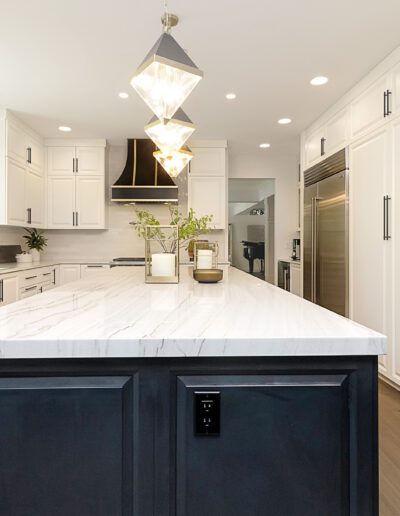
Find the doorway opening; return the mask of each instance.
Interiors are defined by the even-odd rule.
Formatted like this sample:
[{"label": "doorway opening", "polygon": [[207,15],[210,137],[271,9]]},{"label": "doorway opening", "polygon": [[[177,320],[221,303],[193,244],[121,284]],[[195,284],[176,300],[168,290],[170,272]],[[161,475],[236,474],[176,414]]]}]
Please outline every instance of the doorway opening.
[{"label": "doorway opening", "polygon": [[274,239],[275,179],[228,179],[229,230],[229,261],[234,267],[274,284]]}]

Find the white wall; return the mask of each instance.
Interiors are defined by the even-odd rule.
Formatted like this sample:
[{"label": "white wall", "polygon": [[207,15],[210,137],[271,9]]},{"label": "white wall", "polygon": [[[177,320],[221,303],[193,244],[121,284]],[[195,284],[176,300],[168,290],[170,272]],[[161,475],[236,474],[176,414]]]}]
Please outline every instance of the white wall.
[{"label": "white wall", "polygon": [[298,206],[297,192],[298,176],[298,156],[285,156],[269,153],[269,149],[259,149],[256,143],[250,147],[241,144],[229,143],[229,178],[275,178],[275,258],[276,264],[275,268],[277,272],[277,260],[290,257],[293,238],[299,238],[297,230],[298,224],[297,210]]}]

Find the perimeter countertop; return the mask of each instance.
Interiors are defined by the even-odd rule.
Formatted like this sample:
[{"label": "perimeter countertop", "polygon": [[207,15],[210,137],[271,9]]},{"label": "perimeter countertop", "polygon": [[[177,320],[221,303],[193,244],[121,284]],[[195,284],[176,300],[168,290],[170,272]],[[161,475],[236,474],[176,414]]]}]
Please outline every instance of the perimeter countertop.
[{"label": "perimeter countertop", "polygon": [[0,358],[166,357],[239,356],[309,356],[376,355],[386,353],[386,337],[234,268],[224,267],[224,280],[217,284],[199,284],[191,278],[191,266],[182,266],[180,284],[159,285],[144,283],[144,267],[118,267],[94,276],[61,286],[45,293],[0,308]]}]

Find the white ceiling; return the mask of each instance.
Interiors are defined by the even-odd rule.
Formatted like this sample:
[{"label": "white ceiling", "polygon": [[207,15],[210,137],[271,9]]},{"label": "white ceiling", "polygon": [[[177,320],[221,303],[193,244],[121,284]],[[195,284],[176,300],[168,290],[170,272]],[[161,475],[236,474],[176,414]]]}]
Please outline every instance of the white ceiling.
[{"label": "white ceiling", "polygon": [[[206,75],[183,107],[197,126],[195,138],[225,138],[234,143],[241,142],[271,156],[298,153],[298,133],[327,108],[400,43],[400,0],[336,0],[329,2],[318,0],[250,0],[243,2],[232,0],[170,0],[169,9],[180,16],[180,23],[172,33]],[[114,140],[131,136],[144,137],[143,126],[151,117],[151,113],[129,85],[130,76],[159,35],[161,28],[159,19],[163,9],[161,0],[0,0],[0,104],[16,111],[31,125],[45,136],[61,136],[56,127],[62,124],[73,127],[72,137],[104,137]],[[320,88],[310,87],[309,79],[320,74],[330,77],[328,85]],[[294,123],[289,126],[279,126],[275,121],[282,116],[292,117]],[[131,95],[127,102],[117,98],[118,91],[128,91]],[[228,102],[224,95],[231,90],[237,94],[237,100]],[[271,149],[261,151],[257,145],[263,141],[271,142]]]}]

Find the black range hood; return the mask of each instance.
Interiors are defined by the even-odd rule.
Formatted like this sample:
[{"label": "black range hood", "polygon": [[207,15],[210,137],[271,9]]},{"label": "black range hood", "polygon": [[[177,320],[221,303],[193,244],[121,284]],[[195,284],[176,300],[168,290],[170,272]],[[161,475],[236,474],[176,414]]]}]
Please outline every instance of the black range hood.
[{"label": "black range hood", "polygon": [[178,203],[178,188],[165,170],[157,161],[153,156],[153,152],[158,150],[154,143],[149,139],[128,139],[127,143],[128,147],[127,160],[124,170],[119,178],[112,187],[112,201],[126,203]]}]

